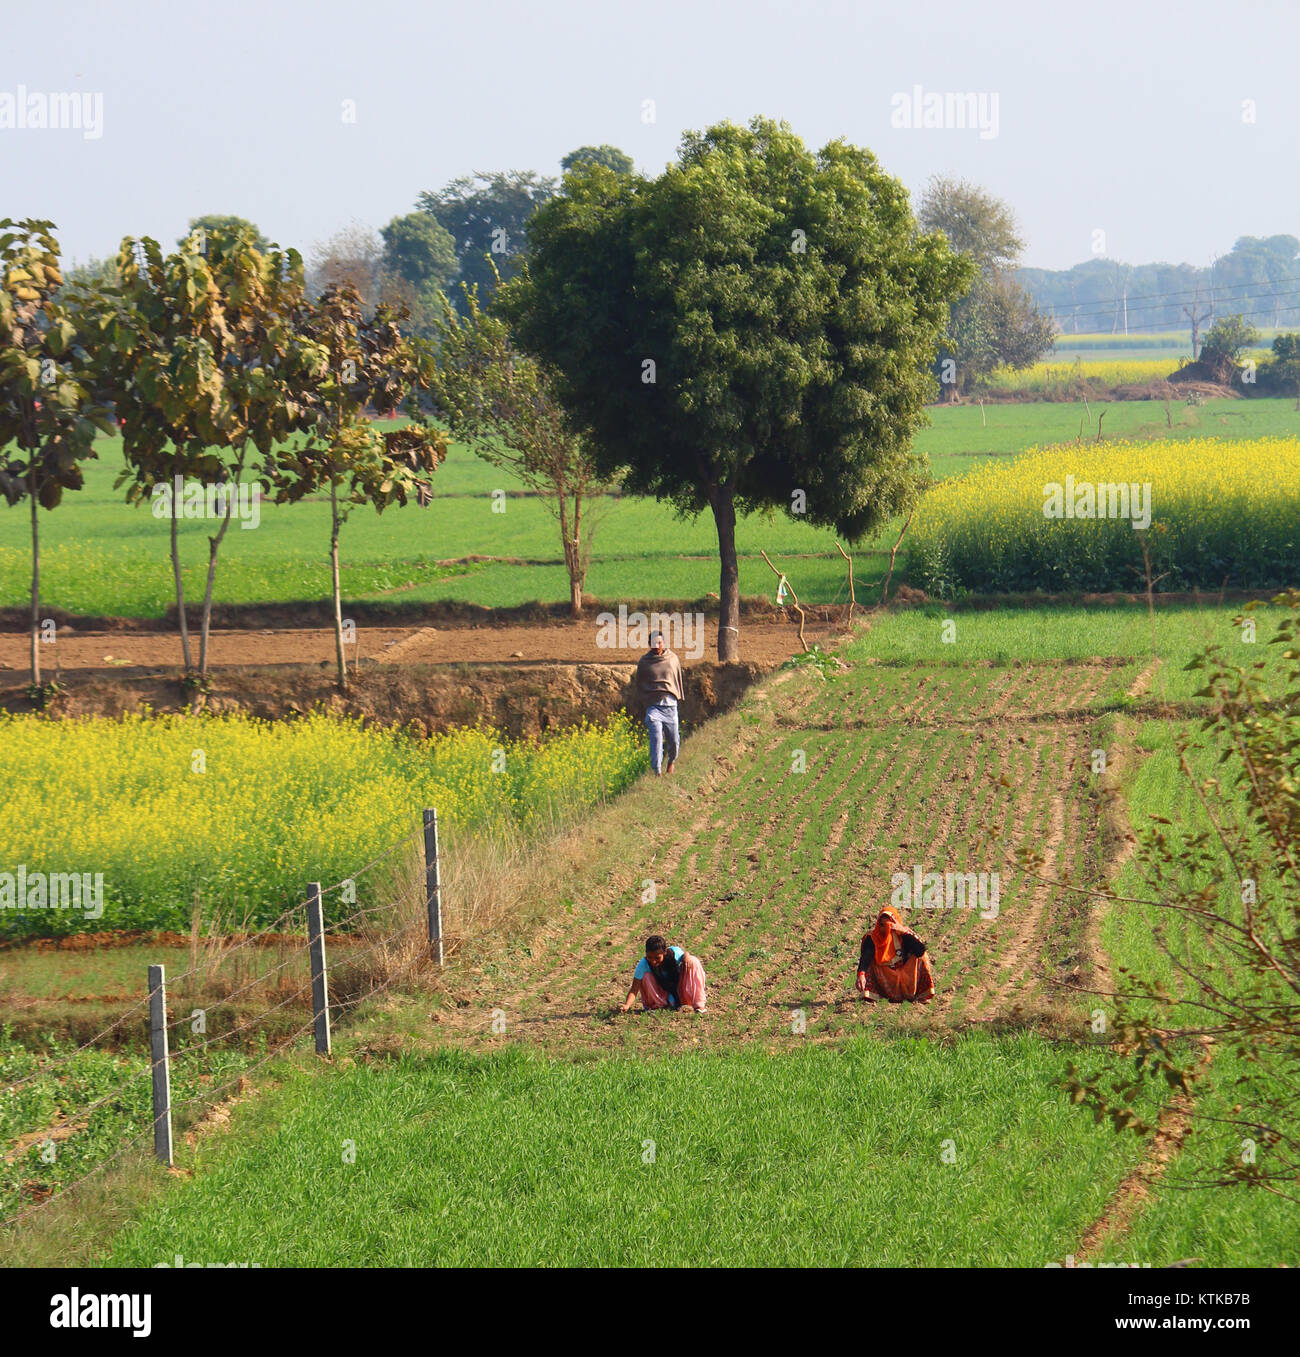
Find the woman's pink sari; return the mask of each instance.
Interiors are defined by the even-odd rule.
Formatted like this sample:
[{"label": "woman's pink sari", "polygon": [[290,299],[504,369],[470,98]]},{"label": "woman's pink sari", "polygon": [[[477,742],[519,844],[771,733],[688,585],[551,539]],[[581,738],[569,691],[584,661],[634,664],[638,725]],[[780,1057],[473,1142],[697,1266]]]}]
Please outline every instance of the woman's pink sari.
[{"label": "woman's pink sari", "polygon": [[[688,953],[682,959],[678,991],[678,998],[682,1006],[691,1006],[702,1013],[706,1008],[705,972],[698,958]],[[656,980],[652,972],[647,972],[640,982],[642,999],[645,1009],[652,1010],[669,1007],[668,995]]]}]

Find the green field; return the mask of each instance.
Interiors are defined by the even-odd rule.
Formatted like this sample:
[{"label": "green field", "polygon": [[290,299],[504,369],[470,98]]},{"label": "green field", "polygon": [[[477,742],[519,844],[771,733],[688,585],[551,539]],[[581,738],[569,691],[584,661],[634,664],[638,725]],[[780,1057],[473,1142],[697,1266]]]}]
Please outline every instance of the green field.
[{"label": "green field", "polygon": [[[107,1261],[141,1267],[183,1259],[307,1267],[430,1266],[1040,1266],[1064,1259],[1135,1155],[1071,1111],[1059,1088],[1064,1055],[1037,1040],[973,1034],[943,1046],[917,1039],[883,1043],[860,1037],[833,1050],[742,1051],[575,1063],[516,1052],[484,1057],[449,1051],[408,1057],[377,1067],[289,1074],[276,1094],[239,1118],[239,1133],[203,1157],[202,1172],[122,1233]],[[1009,1120],[1010,1104],[1033,1110]]]},{"label": "green field", "polygon": [[[346,600],[403,603],[451,600],[501,607],[568,600],[568,586],[554,521],[545,504],[462,447],[455,447],[437,476],[437,496],[427,509],[357,510],[342,532],[343,589]],[[86,487],[42,519],[44,604],[77,614],[158,618],[174,605],[166,521],[153,518],[148,507],[128,508],[112,486],[121,454],[118,440],[101,440],[100,462],[88,466]],[[1099,411],[1107,438],[1255,437],[1300,434],[1300,416],[1291,400],[1258,400],[1172,406],[1170,428],[1160,403],[1060,404],[936,407],[916,443],[938,478],[962,475],[983,462],[1012,456],[1036,445],[1095,435]],[[653,500],[606,499],[589,520],[593,557],[585,592],[602,599],[698,599],[718,589],[716,533],[710,515],[684,521]],[[240,604],[328,598],[329,506],[320,500],[282,508],[263,504],[260,527],[248,531],[232,525],[223,544],[214,593],[218,602]],[[737,525],[742,595],[773,595],[775,579],[757,551],[782,559],[802,602],[847,601],[846,574],[831,534],[778,516],[750,515]],[[30,592],[29,522],[25,512],[0,512],[0,606],[23,604]],[[187,600],[201,602],[210,526],[191,519],[180,524]],[[900,524],[858,547],[854,573],[863,598],[878,586]],[[505,558],[470,565],[438,565],[470,556]],[[505,513],[493,513],[493,489],[506,489]],[[898,568],[906,571],[906,544]]]},{"label": "green field", "polygon": [[[1107,749],[1134,828],[1155,808],[1190,811],[1189,793],[1169,759],[1174,737],[1198,732],[1190,657],[1208,641],[1243,650],[1230,608],[1115,606],[963,612],[948,643],[937,606],[878,617],[838,652],[845,668],[828,682],[805,666],[775,674],[691,738],[676,779],[642,779],[543,851],[527,874],[534,917],[479,936],[458,956],[446,989],[395,994],[343,1024],[332,1069],[304,1057],[273,1063],[223,1126],[178,1150],[187,1179],[162,1182],[135,1158],[111,1167],[86,1215],[66,1200],[3,1241],[4,1252],[143,1266],[170,1260],[315,1266],[384,1264],[837,1263],[1040,1266],[1086,1250],[1095,1261],[1261,1266],[1295,1261],[1300,1239],[1295,1209],[1261,1191],[1188,1188],[1189,1174],[1222,1161],[1224,1134],[1200,1121],[1131,1215],[1096,1230],[1149,1147],[1068,1105],[1064,1070],[1106,1058],[1087,1033],[1096,949],[1114,966],[1157,970],[1145,907],[1085,905],[1112,869],[1103,784],[1086,767],[1094,749]],[[858,1005],[849,991],[858,936],[898,873],[918,861],[941,870],[1002,872],[1000,913],[911,911],[933,954],[940,994],[926,1010]],[[705,959],[711,1010],[701,1017],[614,1016],[642,937],[660,928]],[[4,956],[9,995],[57,1007],[56,972],[40,953]],[[1196,1090],[1197,1108],[1218,1116],[1235,1095],[1237,1068],[1222,1056]],[[66,959],[63,983],[113,984],[103,956]],[[58,1090],[48,1088],[10,1131],[33,1136]],[[1268,642],[1281,610],[1261,609],[1254,657],[1279,662]],[[42,1177],[34,1138],[9,1192]],[[1040,849],[1052,886],[1024,872],[1020,848]],[[871,1204],[892,1201],[886,1225]]]}]

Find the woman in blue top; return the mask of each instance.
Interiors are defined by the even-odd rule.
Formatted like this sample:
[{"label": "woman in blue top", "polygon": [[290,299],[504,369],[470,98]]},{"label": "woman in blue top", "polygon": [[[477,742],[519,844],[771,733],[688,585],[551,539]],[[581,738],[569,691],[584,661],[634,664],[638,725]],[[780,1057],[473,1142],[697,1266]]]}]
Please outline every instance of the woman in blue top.
[{"label": "woman in blue top", "polygon": [[705,974],[700,960],[677,946],[669,947],[662,935],[653,935],[646,941],[644,957],[637,963],[629,991],[621,1011],[628,1012],[638,995],[646,1010],[670,1008],[688,1012],[706,1010]]}]

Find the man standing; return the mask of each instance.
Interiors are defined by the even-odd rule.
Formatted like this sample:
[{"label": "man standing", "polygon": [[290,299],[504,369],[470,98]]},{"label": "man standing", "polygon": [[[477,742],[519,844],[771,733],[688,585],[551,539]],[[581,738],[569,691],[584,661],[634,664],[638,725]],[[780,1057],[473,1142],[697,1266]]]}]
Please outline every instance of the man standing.
[{"label": "man standing", "polygon": [[[673,773],[680,743],[678,703],[684,700],[682,667],[676,654],[666,648],[662,632],[653,632],[650,638],[651,648],[638,662],[636,673],[637,698],[645,713],[644,719],[649,735],[651,765],[657,776],[663,771]],[[666,753],[666,769],[661,767]]]}]

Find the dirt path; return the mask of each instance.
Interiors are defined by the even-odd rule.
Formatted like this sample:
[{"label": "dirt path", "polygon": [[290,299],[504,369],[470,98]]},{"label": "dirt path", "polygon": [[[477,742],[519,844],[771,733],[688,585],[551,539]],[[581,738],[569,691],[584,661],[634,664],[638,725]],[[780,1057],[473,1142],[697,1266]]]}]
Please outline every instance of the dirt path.
[{"label": "dirt path", "polygon": [[[600,645],[600,632],[594,616],[586,621],[496,626],[358,627],[356,648],[349,647],[348,657],[388,664],[425,664],[634,663],[643,650],[610,648]],[[81,631],[65,626],[42,652],[45,669],[109,674],[124,670],[176,671],[180,665],[180,643],[176,635],[159,632],[123,631]],[[278,665],[330,665],[335,659],[333,631],[322,628],[213,631],[210,641],[212,668]],[[742,629],[742,658],[761,663],[780,663],[799,650],[797,625],[747,620]],[[26,672],[29,644],[26,634],[0,633],[0,671]],[[684,665],[716,659],[716,621],[707,626],[698,646],[677,648]],[[831,624],[810,622],[804,631],[809,642],[827,643],[833,630]]]}]

